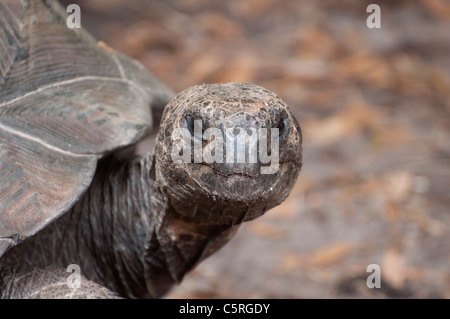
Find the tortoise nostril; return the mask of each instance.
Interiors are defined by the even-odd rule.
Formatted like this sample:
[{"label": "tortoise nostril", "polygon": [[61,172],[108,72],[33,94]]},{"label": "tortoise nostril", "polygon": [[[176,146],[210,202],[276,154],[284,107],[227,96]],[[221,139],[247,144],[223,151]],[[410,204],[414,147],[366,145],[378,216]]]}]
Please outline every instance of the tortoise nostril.
[{"label": "tortoise nostril", "polygon": [[186,127],[193,136],[195,133],[194,121],[194,117],[191,115],[187,115],[185,118],[186,123]]},{"label": "tortoise nostril", "polygon": [[196,117],[195,115],[190,114],[185,116],[185,126],[189,131],[192,135],[194,135],[203,134],[208,127],[209,127],[208,122],[201,118]]},{"label": "tortoise nostril", "polygon": [[279,135],[281,136],[284,132],[286,128],[286,119],[281,119],[278,124],[277,127],[279,130]]},{"label": "tortoise nostril", "polygon": [[288,122],[287,117],[283,116],[277,121],[272,123],[271,127],[273,128],[277,128],[278,130],[279,136],[283,135],[287,128],[288,124]]}]

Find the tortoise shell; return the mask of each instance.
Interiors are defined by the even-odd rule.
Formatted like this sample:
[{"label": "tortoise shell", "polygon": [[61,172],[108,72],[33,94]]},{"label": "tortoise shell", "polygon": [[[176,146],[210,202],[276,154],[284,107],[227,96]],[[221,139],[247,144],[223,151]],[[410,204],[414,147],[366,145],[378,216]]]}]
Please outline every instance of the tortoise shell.
[{"label": "tortoise shell", "polygon": [[173,93],[145,70],[143,66],[97,41],[83,29],[69,29],[66,24],[66,11],[55,1],[33,0],[28,1],[0,0],[0,236],[0,256],[8,249],[23,239],[34,234],[70,208],[89,186],[95,173],[97,161],[105,154],[135,143],[150,132],[152,124],[151,107],[165,105]]}]

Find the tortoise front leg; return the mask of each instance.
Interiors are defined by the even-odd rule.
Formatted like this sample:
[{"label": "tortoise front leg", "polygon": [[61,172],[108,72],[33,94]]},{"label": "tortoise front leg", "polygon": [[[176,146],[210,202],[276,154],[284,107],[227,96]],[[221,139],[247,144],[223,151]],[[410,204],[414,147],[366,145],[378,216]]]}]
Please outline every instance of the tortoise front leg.
[{"label": "tortoise front leg", "polygon": [[115,299],[120,297],[108,289],[94,282],[87,279],[81,275],[73,279],[73,274],[61,267],[55,266],[49,266],[45,268],[40,268],[28,266],[21,266],[17,267],[5,265],[0,268],[0,298],[4,299],[8,298],[21,299],[48,299],[52,298],[65,299]]}]

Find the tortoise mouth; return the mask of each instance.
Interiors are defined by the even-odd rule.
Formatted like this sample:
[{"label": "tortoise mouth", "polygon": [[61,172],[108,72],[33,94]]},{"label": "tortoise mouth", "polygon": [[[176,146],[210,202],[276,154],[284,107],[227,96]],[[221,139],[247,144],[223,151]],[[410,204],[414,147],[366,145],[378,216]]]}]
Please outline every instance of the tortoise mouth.
[{"label": "tortoise mouth", "polygon": [[213,172],[217,175],[219,175],[225,177],[236,176],[240,176],[250,178],[254,178],[258,175],[253,175],[248,173],[240,172],[236,172],[230,173],[224,172],[219,169],[212,167],[211,166],[207,164],[204,164],[202,165],[209,166]]},{"label": "tortoise mouth", "polygon": [[263,174],[259,173],[252,175],[242,172],[224,172],[219,169],[214,168],[206,163],[197,163],[197,169],[201,171],[200,177],[197,181],[203,191],[210,195],[214,194],[226,202],[237,206],[241,205],[248,206],[259,204],[272,200],[283,188],[290,175],[289,168],[293,165],[294,161],[279,162],[278,171],[274,174]]},{"label": "tortoise mouth", "polygon": [[225,203],[234,207],[243,207],[271,205],[273,203],[284,197],[286,189],[290,187],[293,177],[297,171],[295,161],[290,161],[280,162],[277,174],[258,174],[254,176],[245,173],[239,172],[230,173],[215,169],[207,163],[191,163],[187,164],[166,162],[166,165],[173,166],[163,171],[172,173],[161,176],[166,179],[165,183],[175,186],[177,190],[177,201],[181,198],[192,198],[193,195],[201,205],[219,207],[220,203]]},{"label": "tortoise mouth", "polygon": [[[239,169],[227,168],[229,169],[224,169],[221,167],[223,164],[216,165],[212,165],[204,162],[200,163],[192,163],[190,164],[198,165],[204,167],[208,167],[211,171],[217,175],[224,177],[239,176],[250,178],[255,178],[261,175],[272,175],[268,174],[261,173],[261,168],[267,168],[271,165],[258,165],[256,168],[252,166],[252,169],[246,170],[244,169],[248,166],[244,166]],[[295,162],[292,159],[287,161],[283,161],[278,163],[278,169],[272,174],[276,174],[280,169],[280,168],[286,164]]]}]

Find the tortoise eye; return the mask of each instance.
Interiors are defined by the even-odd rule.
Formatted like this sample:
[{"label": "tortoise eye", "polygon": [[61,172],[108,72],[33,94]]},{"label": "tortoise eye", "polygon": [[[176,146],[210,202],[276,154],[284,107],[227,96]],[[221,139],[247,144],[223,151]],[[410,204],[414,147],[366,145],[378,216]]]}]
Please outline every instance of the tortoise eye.
[{"label": "tortoise eye", "polygon": [[279,133],[280,137],[285,131],[286,127],[286,120],[284,117],[282,120],[281,118],[277,126],[277,128],[279,129]]},{"label": "tortoise eye", "polygon": [[[204,132],[207,128],[207,124],[206,121],[201,118],[197,118],[195,115],[192,114],[186,115],[185,119],[186,123],[186,128],[188,129],[192,136],[196,136],[195,127],[197,121],[201,122],[201,132],[202,136]],[[198,122],[197,126],[199,124]]]},{"label": "tortoise eye", "polygon": [[194,127],[194,117],[192,115],[188,115],[185,117],[186,123],[186,127],[193,136],[195,134]]},{"label": "tortoise eye", "polygon": [[288,120],[286,116],[282,116],[276,123],[275,121],[273,125],[272,123],[272,128],[277,128],[280,136],[284,134],[287,128],[288,124]]}]

